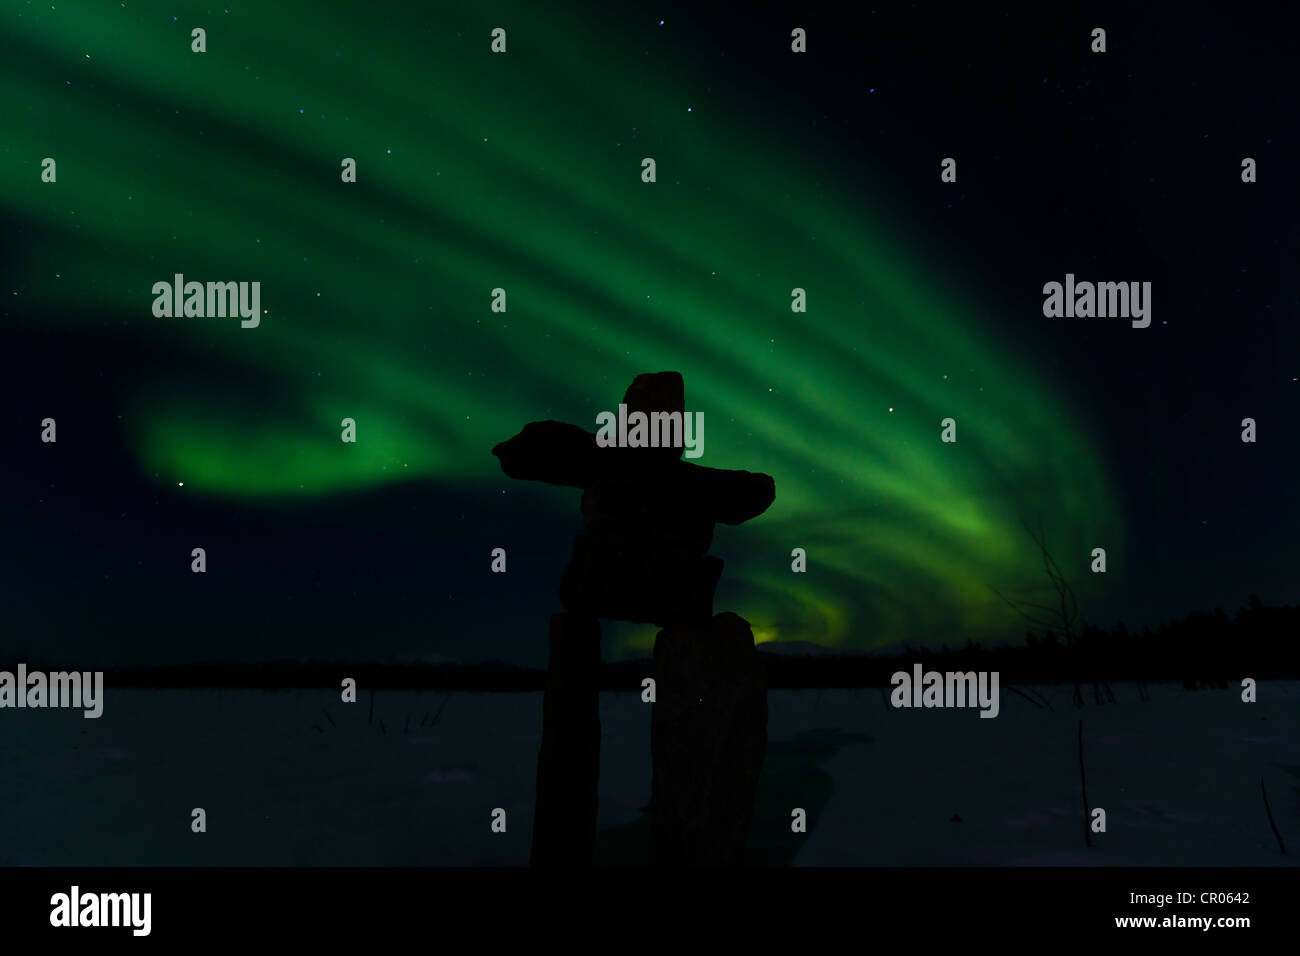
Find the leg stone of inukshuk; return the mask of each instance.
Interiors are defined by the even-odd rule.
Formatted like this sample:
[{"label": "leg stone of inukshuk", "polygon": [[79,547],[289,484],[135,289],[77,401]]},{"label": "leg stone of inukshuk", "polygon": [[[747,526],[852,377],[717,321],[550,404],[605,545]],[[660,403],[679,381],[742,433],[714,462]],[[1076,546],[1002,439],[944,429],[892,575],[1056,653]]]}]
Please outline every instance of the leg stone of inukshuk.
[{"label": "leg stone of inukshuk", "polygon": [[601,734],[597,680],[600,634],[596,618],[560,613],[551,616],[549,662],[543,704],[542,744],[537,767],[537,792],[531,853],[532,866],[590,866],[595,843],[600,746]]},{"label": "leg stone of inukshuk", "polygon": [[735,865],[741,863],[766,747],[767,705],[763,673],[748,622],[733,613],[721,613],[704,626],[674,626],[659,632],[653,656],[657,698],[652,717],[653,780],[652,785],[652,859],[658,865]]}]

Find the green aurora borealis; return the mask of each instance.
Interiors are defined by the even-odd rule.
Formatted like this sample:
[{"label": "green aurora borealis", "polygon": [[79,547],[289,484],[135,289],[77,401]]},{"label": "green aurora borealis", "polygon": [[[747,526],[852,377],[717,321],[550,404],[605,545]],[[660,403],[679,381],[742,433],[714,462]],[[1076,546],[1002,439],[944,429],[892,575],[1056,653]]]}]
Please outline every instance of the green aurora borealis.
[{"label": "green aurora borealis", "polygon": [[[753,77],[703,67],[686,25],[555,17],[535,4],[487,4],[425,16],[422,27],[368,10],[295,3],[222,6],[56,2],[8,6],[0,46],[5,130],[0,198],[6,220],[34,224],[60,246],[20,245],[21,302],[78,330],[114,335],[168,355],[123,398],[124,428],[141,473],[157,473],[195,494],[259,509],[322,506],[354,490],[424,480],[471,490],[509,487],[489,449],[533,419],[558,418],[590,428],[638,372],[677,369],[685,376],[687,408],[706,415],[704,466],[764,471],[776,477],[777,499],[769,513],[739,529],[719,528],[713,550],[727,561],[717,606],[750,618],[758,637],[862,648],[1024,630],[990,587],[1026,595],[1044,583],[1038,557],[1020,522],[1044,519],[1059,562],[1069,553],[1076,589],[1088,594],[1087,553],[1098,544],[1119,555],[1123,530],[1107,472],[1082,420],[1013,343],[993,336],[988,303],[956,285],[943,264],[962,251],[910,228],[865,157],[827,155],[821,133],[775,124],[754,104]],[[262,325],[241,330],[238,319],[154,319],[151,286],[178,273],[199,281],[261,281]],[[555,492],[556,513],[571,521],[577,494]],[[940,419],[957,419],[958,443],[940,443]],[[357,159],[358,183],[340,183],[341,158]],[[808,550],[808,574],[790,573],[793,547]],[[342,418],[357,420],[357,445],[338,441]],[[489,32],[508,30],[508,54],[492,55]],[[205,27],[208,53],[191,53],[190,28]],[[808,313],[790,312],[792,288],[807,289]],[[658,182],[641,182],[641,159],[656,158]],[[488,309],[494,287],[507,291],[508,313]],[[45,156],[57,160],[57,184],[39,180]]]}]

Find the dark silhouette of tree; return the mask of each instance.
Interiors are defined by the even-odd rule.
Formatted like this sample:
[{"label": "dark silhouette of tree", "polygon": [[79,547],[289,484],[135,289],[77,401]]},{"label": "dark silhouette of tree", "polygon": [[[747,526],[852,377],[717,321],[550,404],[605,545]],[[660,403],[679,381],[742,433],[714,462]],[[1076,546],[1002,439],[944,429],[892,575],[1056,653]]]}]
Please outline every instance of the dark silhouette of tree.
[{"label": "dark silhouette of tree", "polygon": [[[1073,672],[1074,705],[1082,708],[1084,702],[1081,684],[1086,675],[1084,652],[1095,640],[1090,640],[1089,629],[1081,614],[1075,593],[1047,546],[1045,532],[1041,525],[1036,530],[1022,519],[1022,525],[1039,550],[1045,571],[1054,594],[1053,603],[1045,605],[1011,598],[994,589],[997,595],[1030,623],[1045,630],[1050,637],[1058,633],[1063,637],[1065,650]],[[1115,699],[1109,684],[1093,675],[1093,682],[1095,702],[1101,705],[1103,690],[1107,699],[1113,703]]]}]

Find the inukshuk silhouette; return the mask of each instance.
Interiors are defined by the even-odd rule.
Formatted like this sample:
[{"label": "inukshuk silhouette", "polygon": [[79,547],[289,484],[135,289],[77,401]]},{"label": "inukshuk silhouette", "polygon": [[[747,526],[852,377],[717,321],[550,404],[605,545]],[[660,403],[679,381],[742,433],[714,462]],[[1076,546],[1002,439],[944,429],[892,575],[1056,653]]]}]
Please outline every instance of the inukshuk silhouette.
[{"label": "inukshuk silhouette", "polygon": [[[551,615],[531,861],[534,866],[591,865],[595,849],[600,740],[598,697],[600,618],[658,625],[654,651],[655,702],[652,706],[652,860],[658,864],[717,865],[740,863],[766,747],[767,704],[763,675],[748,622],[734,613],[713,614],[713,597],[724,562],[708,553],[717,521],[734,526],[762,514],[775,498],[774,480],[766,474],[703,467],[681,460],[682,447],[598,447],[595,433],[558,421],[530,422],[518,435],[492,449],[510,478],[581,488],[585,534],[578,536],[557,592],[565,611]],[[628,412],[685,412],[683,379],[677,371],[638,375],[623,397]]]}]

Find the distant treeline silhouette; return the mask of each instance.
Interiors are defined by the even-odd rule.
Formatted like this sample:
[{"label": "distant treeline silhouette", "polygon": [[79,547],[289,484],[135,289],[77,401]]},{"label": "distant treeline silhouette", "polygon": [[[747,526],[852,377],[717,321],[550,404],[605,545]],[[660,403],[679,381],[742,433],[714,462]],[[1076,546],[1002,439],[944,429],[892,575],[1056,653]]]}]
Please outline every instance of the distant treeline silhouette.
[{"label": "distant treeline silhouette", "polygon": [[1086,625],[1068,648],[1059,632],[1027,632],[1025,645],[986,648],[973,641],[962,647],[910,648],[888,656],[830,654],[796,658],[767,655],[769,687],[889,687],[891,675],[920,661],[928,671],[998,671],[1003,684],[1095,684],[1124,681],[1149,682],[1178,681],[1188,688],[1225,687],[1246,677],[1258,679],[1295,679],[1300,677],[1300,606],[1265,607],[1253,593],[1233,618],[1219,608],[1209,613],[1199,612],[1134,633],[1121,623],[1109,630]]},{"label": "distant treeline silhouette", "polygon": [[[1069,648],[1057,633],[1027,633],[1024,645],[985,647],[973,641],[961,647],[911,648],[890,655],[830,652],[800,656],[766,653],[759,647],[769,689],[889,687],[891,675],[921,662],[928,671],[998,671],[1003,684],[1085,684],[1111,681],[1180,682],[1189,688],[1222,687],[1246,677],[1261,679],[1300,679],[1300,606],[1265,607],[1253,593],[1248,604],[1231,617],[1220,609],[1192,614],[1132,633],[1122,623],[1109,630],[1086,626]],[[493,661],[486,663],[392,664],[272,661],[255,663],[213,662],[186,665],[124,668],[105,671],[105,687],[167,688],[340,689],[344,677],[356,679],[358,690],[453,690],[491,692],[539,691],[545,687],[546,671]],[[638,690],[644,677],[653,676],[649,659],[602,663],[598,681],[603,690]],[[29,670],[58,671],[72,668],[25,658]]]}]

